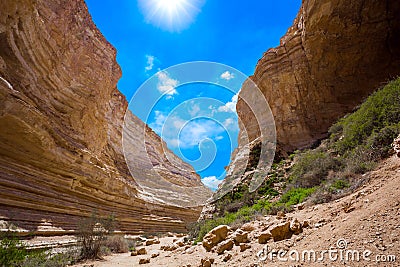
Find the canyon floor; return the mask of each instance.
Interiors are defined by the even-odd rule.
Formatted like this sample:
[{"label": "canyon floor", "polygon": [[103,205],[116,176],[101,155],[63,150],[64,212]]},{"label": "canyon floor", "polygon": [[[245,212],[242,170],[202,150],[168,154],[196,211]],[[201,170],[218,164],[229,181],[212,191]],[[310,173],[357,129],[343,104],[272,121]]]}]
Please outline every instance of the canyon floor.
[{"label": "canyon floor", "polygon": [[[200,243],[194,246],[184,245],[172,251],[163,251],[160,246],[170,246],[173,242],[177,243],[184,238],[170,237],[160,238],[160,244],[154,244],[146,247],[147,255],[133,256],[129,253],[109,255],[102,261],[88,262],[77,265],[75,267],[93,266],[97,267],[110,266],[207,266],[207,263],[202,264],[202,259],[213,259],[213,266],[399,266],[400,254],[400,159],[394,155],[380,164],[376,170],[365,174],[363,178],[367,181],[358,190],[347,196],[330,203],[302,207],[282,217],[272,216],[265,216],[256,221],[249,223],[254,229],[249,231],[249,248],[242,252],[239,246],[234,246],[230,251],[226,251],[221,255],[207,251]],[[287,221],[291,221],[296,218],[301,222],[307,221],[310,226],[304,228],[302,233],[293,236],[289,239],[277,242],[271,240],[266,244],[259,244],[257,238],[262,231],[272,223],[281,223]],[[275,257],[261,261],[256,254],[268,245],[268,252],[273,249],[287,251],[286,255],[281,255],[288,261],[280,261]],[[315,250],[317,259],[324,255],[324,259],[320,261],[302,261],[301,256],[304,250]],[[332,254],[332,259],[337,255],[338,259],[332,261],[327,254],[321,254],[322,250],[338,250]],[[294,257],[293,251],[300,252],[300,261],[291,260],[288,253]],[[352,253],[359,253],[360,257],[359,261],[351,256]],[[140,259],[147,259],[151,262],[144,264],[139,264]],[[340,262],[341,254],[344,260]],[[370,255],[364,257],[370,251]]]}]

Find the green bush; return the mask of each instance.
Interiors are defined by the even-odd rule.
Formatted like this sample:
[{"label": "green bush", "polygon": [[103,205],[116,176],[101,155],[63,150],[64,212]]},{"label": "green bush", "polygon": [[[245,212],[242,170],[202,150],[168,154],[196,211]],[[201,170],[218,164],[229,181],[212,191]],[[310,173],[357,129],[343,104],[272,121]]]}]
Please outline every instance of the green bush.
[{"label": "green bush", "polygon": [[34,251],[30,252],[23,262],[23,263],[18,266],[25,267],[64,267],[76,263],[79,257],[79,251],[72,249],[64,253],[59,253],[54,255],[50,255],[45,250]]},{"label": "green bush", "polygon": [[342,167],[342,163],[339,158],[335,158],[328,153],[324,151],[316,150],[308,150],[304,152],[299,154],[298,153],[297,161],[292,168],[291,173],[291,179],[293,184],[297,187],[311,188],[318,185],[325,179],[328,174],[330,170],[340,170]]},{"label": "green bush", "polygon": [[0,266],[6,266],[4,267],[13,266],[17,266],[22,262],[28,254],[28,253],[23,242],[17,239],[16,237],[9,233],[5,233],[2,237],[0,244]]},{"label": "green bush", "polygon": [[330,131],[332,140],[334,141],[334,146],[339,153],[343,154],[364,143],[372,134],[380,132],[384,128],[393,125],[399,125],[400,119],[400,78],[386,85],[383,89],[379,90],[369,97],[360,107],[357,111],[345,117],[331,127]]},{"label": "green bush", "polygon": [[280,199],[277,204],[282,204],[287,207],[301,203],[308,197],[313,193],[315,192],[316,188],[317,187],[312,187],[314,188],[292,188],[282,195]]}]

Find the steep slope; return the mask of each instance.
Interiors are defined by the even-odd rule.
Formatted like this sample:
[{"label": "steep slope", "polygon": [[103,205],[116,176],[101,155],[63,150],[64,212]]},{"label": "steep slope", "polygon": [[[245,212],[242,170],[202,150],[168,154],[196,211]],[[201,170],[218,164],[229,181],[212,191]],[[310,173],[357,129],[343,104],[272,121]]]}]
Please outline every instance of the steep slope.
[{"label": "steep slope", "polygon": [[[49,234],[53,231],[74,230],[79,216],[86,216],[95,211],[105,215],[115,213],[121,230],[133,233],[141,232],[184,231],[184,222],[196,220],[200,212],[197,208],[181,208],[159,203],[141,197],[141,190],[130,174],[123,155],[122,140],[122,128],[127,102],[115,86],[122,73],[116,61],[116,51],[104,38],[93,23],[83,0],[76,1],[56,0],[7,0],[0,2],[0,199],[0,219],[33,231],[42,230]],[[202,186],[199,178],[189,166],[183,164],[181,171],[173,175],[176,182],[184,186]],[[152,161],[154,165],[164,166],[166,174],[172,169],[172,163],[159,156]],[[157,149],[161,142],[157,135],[149,136],[148,149]],[[132,115],[131,120],[140,121]],[[143,123],[141,129],[146,129]]]},{"label": "steep slope", "polygon": [[[337,0],[303,0],[302,6],[293,24],[281,40],[280,46],[268,50],[259,61],[252,79],[267,98],[275,118],[277,133],[277,141],[282,153],[309,146],[326,135],[329,126],[340,117],[349,112],[381,84],[400,74],[400,1],[353,0],[349,1]],[[242,131],[246,130],[251,142],[259,136],[259,130],[246,104],[240,100],[236,108],[243,123]],[[254,89],[243,86],[241,94],[247,94]],[[245,143],[238,146],[244,147]]]}]

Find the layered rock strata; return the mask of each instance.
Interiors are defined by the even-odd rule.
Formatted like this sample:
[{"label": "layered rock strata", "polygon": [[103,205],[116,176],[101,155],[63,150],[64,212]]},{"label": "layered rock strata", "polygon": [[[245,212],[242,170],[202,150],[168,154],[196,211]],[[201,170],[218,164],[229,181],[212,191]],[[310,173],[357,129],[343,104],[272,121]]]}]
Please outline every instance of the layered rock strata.
[{"label": "layered rock strata", "polygon": [[[180,208],[141,197],[141,189],[131,176],[123,155],[122,140],[122,128],[127,102],[115,86],[121,75],[120,68],[116,62],[116,51],[105,39],[93,23],[83,0],[74,1],[58,0],[6,0],[0,2],[0,192],[0,219],[29,231],[40,231],[44,234],[55,234],[75,229],[80,217],[96,212],[102,215],[114,214],[118,222],[118,229],[130,233],[176,231],[185,231],[185,223],[196,220],[200,212],[199,208]],[[157,154],[153,157],[149,154],[153,165],[161,169],[164,175],[180,186],[201,186],[201,180],[188,165],[183,164],[180,170],[172,174],[175,165]],[[156,151],[162,144],[162,140],[148,129],[149,135],[146,149]],[[140,121],[131,114],[130,119]]]}]

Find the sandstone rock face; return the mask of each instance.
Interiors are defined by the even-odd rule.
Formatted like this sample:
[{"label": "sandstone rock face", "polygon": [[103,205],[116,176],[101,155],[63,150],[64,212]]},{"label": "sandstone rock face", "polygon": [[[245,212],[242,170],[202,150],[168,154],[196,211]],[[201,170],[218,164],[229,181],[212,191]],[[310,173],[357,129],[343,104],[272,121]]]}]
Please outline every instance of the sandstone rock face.
[{"label": "sandstone rock face", "polygon": [[[254,74],[251,78],[258,86],[267,99],[275,118],[278,146],[282,153],[309,146],[319,139],[326,137],[328,128],[339,118],[352,110],[375,89],[390,79],[400,74],[400,1],[348,0],[304,0],[301,8],[293,24],[282,39],[280,46],[268,50],[259,61]],[[241,131],[247,130],[250,142],[259,137],[259,130],[246,104],[240,98],[236,109],[243,123]],[[253,89],[245,86],[241,90],[242,95]],[[246,145],[239,140],[239,148]]]},{"label": "sandstone rock face", "polygon": [[[104,38],[92,22],[83,0],[72,1],[60,0],[2,0],[0,4],[0,205],[0,219],[12,222],[22,228],[33,231],[41,231],[43,225],[52,225],[54,233],[76,229],[76,224],[81,216],[89,216],[93,211],[103,215],[115,214],[118,222],[118,229],[129,233],[176,231],[185,231],[185,222],[196,220],[200,212],[199,208],[180,208],[143,198],[133,176],[132,178],[124,158],[121,144],[123,120],[128,103],[115,86],[122,73],[116,61],[116,51]],[[149,156],[154,168],[161,168],[163,175],[173,183],[183,186],[201,186],[200,178],[186,164],[178,171],[160,155],[155,152]],[[162,144],[161,140],[148,129],[149,140],[146,144],[148,151],[156,151]],[[140,120],[130,115],[133,124]],[[45,230],[46,234],[51,234],[51,230]],[[133,129],[130,133],[136,135]]]}]

